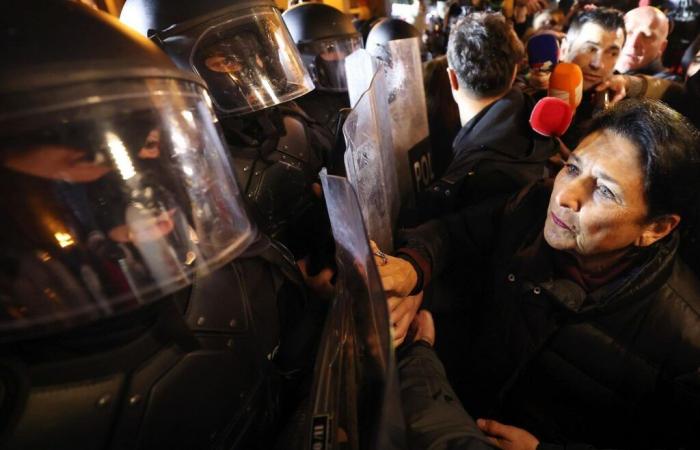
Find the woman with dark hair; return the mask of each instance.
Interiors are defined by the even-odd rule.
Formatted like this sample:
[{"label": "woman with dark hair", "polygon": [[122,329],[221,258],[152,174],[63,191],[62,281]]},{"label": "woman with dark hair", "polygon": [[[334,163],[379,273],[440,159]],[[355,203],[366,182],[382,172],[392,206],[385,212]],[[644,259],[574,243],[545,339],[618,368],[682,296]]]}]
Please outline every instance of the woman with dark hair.
[{"label": "woman with dark hair", "polygon": [[[521,441],[524,446],[508,448],[535,448],[539,440],[569,447],[575,441],[610,448],[698,448],[700,440],[700,284],[678,257],[679,225],[693,220],[700,190],[698,132],[677,113],[659,101],[626,100],[593,119],[588,132],[553,182],[538,182],[497,207],[467,209],[403,232],[403,246],[396,257],[377,262],[385,289],[396,297],[419,293],[435,274],[459,260],[477,258],[490,266],[490,286],[483,298],[472,298],[474,315],[465,325],[462,359],[470,364],[459,373],[448,373],[468,412],[495,420],[480,423],[484,431],[503,442]],[[564,448],[541,443],[539,448]]]}]

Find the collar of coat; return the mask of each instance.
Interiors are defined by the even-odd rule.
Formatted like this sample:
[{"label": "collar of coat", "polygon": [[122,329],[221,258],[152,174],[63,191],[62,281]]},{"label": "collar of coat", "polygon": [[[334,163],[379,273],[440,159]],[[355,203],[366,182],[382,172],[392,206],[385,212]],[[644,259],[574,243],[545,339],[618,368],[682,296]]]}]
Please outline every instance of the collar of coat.
[{"label": "collar of coat", "polygon": [[527,243],[517,251],[513,259],[514,270],[518,271],[522,290],[533,290],[537,288],[566,309],[581,314],[615,310],[636,302],[658,289],[670,276],[679,243],[679,233],[676,231],[666,238],[639,253],[631,267],[610,282],[588,293],[574,281],[563,277],[555,271],[553,250],[546,242],[541,231],[532,242]]}]

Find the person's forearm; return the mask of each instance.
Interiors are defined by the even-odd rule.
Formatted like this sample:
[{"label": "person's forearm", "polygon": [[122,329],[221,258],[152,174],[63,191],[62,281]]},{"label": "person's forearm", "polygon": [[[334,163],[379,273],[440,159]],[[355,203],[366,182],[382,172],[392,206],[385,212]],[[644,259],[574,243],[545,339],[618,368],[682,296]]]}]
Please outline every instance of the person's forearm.
[{"label": "person's forearm", "polygon": [[423,342],[417,342],[407,348],[398,365],[402,404],[407,426],[409,448],[425,450],[451,449],[458,450],[489,450],[493,449],[470,415],[465,411],[452,389],[446,377],[444,368],[431,347]]},{"label": "person's forearm", "polygon": [[667,79],[663,79],[645,75],[625,75],[627,82],[627,96],[631,98],[639,98],[641,97],[655,99],[663,99],[664,96],[669,89],[678,88],[682,85]]}]

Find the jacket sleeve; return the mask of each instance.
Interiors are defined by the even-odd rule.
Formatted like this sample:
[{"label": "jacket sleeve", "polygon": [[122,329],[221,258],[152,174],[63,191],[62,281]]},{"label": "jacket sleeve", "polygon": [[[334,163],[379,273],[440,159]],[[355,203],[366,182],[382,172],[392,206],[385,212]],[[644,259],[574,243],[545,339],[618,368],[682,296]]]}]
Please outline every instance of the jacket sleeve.
[{"label": "jacket sleeve", "polygon": [[539,231],[546,215],[546,209],[552,189],[552,179],[543,179],[530,184],[517,193],[509,197],[495,197],[475,205],[466,207],[457,213],[444,216],[414,228],[401,231],[397,239],[399,256],[405,255],[418,274],[419,283],[414,290],[418,291],[427,285],[432,276],[440,273],[458,258],[478,258],[488,264],[500,238],[514,239],[520,242],[526,232],[535,228]]},{"label": "jacket sleeve", "polygon": [[508,199],[503,198],[479,205],[467,207],[459,212],[436,219],[412,229],[401,230],[398,237],[399,247],[398,254],[405,254],[417,270],[424,287],[433,276],[440,273],[457,258],[488,258],[499,229],[500,220]]},{"label": "jacket sleeve", "polygon": [[493,450],[494,448],[469,414],[465,411],[447,380],[444,368],[431,347],[423,342],[417,342],[408,347],[398,363],[402,406],[406,420],[409,449],[432,450]]}]

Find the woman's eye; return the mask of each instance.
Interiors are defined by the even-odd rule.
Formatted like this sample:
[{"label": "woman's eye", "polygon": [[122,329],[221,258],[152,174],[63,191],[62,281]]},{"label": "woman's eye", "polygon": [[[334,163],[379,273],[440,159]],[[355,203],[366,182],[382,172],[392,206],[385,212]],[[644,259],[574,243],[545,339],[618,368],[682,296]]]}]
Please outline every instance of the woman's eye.
[{"label": "woman's eye", "polygon": [[564,167],[567,173],[571,175],[576,175],[580,172],[579,171],[578,167],[573,164],[567,163],[565,163]]},{"label": "woman's eye", "polygon": [[615,199],[615,195],[614,194],[610,189],[603,185],[599,185],[597,188],[600,193],[605,197],[611,199]]}]

